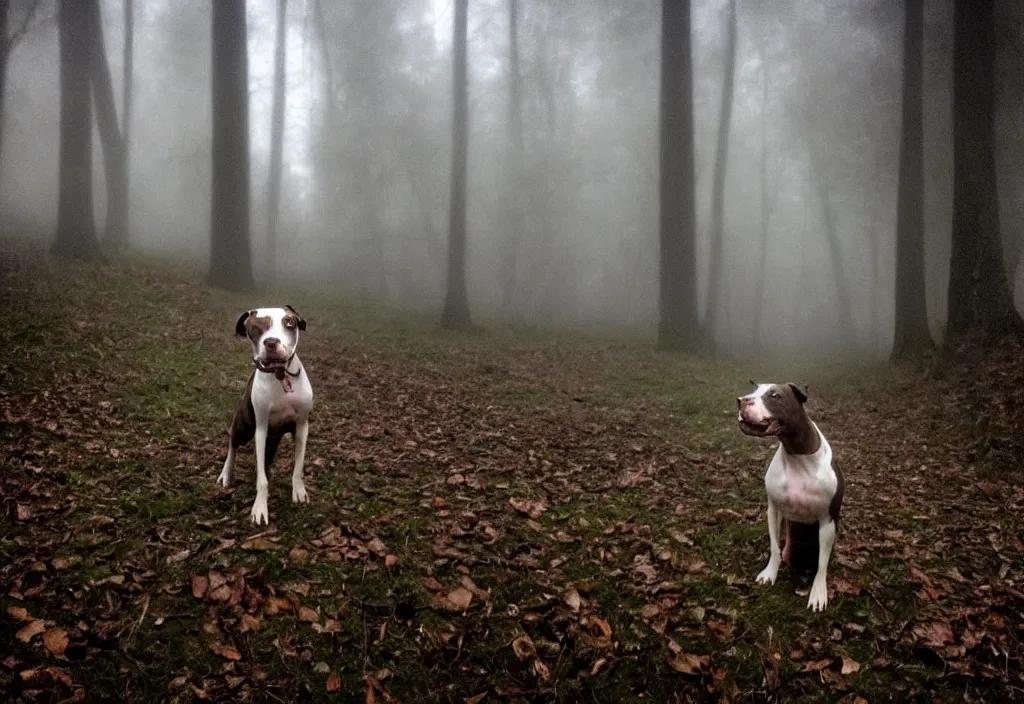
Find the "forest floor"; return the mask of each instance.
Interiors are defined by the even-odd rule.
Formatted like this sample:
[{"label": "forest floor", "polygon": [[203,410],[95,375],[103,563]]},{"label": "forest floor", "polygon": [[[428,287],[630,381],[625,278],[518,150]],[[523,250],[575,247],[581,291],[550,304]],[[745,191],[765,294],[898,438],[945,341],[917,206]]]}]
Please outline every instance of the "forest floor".
[{"label": "forest floor", "polygon": [[[943,361],[927,375],[878,367],[796,373],[764,363],[702,359],[656,352],[649,342],[494,328],[471,334],[443,333],[430,320],[368,310],[301,289],[243,296],[209,290],[186,269],[136,260],[92,267],[56,261],[18,240],[0,240],[0,281],[5,321],[0,328],[0,528],[0,697],[5,701],[300,701],[338,699],[355,702],[1024,701],[1024,439],[1024,354],[1014,345]],[[734,398],[748,390],[748,378],[810,382],[809,411],[828,436],[849,482],[824,613],[806,609],[807,585],[784,569],[773,588],[753,583],[768,557],[762,472],[775,446],[738,432]],[[293,304],[309,321],[299,349],[317,396],[306,461],[310,504],[290,502],[291,442],[284,442],[271,482],[269,527],[249,523],[254,488],[252,448],[241,453],[234,487],[215,486],[225,454],[227,427],[250,370],[249,347],[232,336],[236,315],[259,302]]]}]

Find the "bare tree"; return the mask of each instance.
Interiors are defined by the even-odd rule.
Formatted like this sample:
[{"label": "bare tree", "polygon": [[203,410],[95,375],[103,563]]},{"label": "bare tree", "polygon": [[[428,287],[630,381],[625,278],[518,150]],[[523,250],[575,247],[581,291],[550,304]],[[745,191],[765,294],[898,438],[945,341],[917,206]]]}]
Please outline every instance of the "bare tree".
[{"label": "bare tree", "polygon": [[465,272],[466,260],[466,202],[468,118],[467,26],[468,0],[455,0],[454,7],[453,44],[453,127],[452,160],[446,295],[441,321],[442,327],[454,329],[470,327],[471,323]]},{"label": "bare tree", "polygon": [[233,290],[250,290],[253,284],[250,244],[250,178],[246,9],[245,0],[218,0],[212,4],[212,123],[211,232],[210,284]]},{"label": "bare tree", "polygon": [[5,104],[7,67],[11,53],[20,40],[34,25],[41,0],[30,0],[26,2],[15,2],[14,6],[23,6],[19,21],[15,22],[11,0],[0,0],[0,156],[2,156],[2,150]]},{"label": "bare tree", "polygon": [[124,0],[124,36],[123,59],[122,146],[125,177],[124,186],[124,211],[123,215],[125,244],[128,240],[130,229],[130,186],[131,124],[133,101],[133,93],[132,86],[134,75],[134,0]]},{"label": "bare tree", "polygon": [[267,244],[268,248],[267,275],[271,281],[276,280],[277,268],[277,233],[279,217],[282,177],[283,145],[285,113],[286,69],[286,22],[287,0],[278,0],[273,92],[272,103],[271,134],[271,149],[269,170]]},{"label": "bare tree", "polygon": [[522,110],[522,80],[520,64],[518,31],[519,23],[519,0],[508,0],[509,27],[508,108],[507,124],[509,156],[508,160],[509,190],[507,201],[509,213],[509,234],[505,255],[502,259],[501,286],[501,315],[506,319],[511,315],[517,285],[519,252],[525,229],[523,197],[524,140]]},{"label": "bare tree", "polygon": [[903,66],[903,99],[897,206],[896,261],[894,340],[891,361],[909,361],[921,359],[922,354],[933,347],[927,320],[924,250],[923,111],[922,93],[923,77],[922,53],[924,18],[923,2],[919,0],[905,0],[905,16]]},{"label": "bare tree", "polygon": [[94,222],[92,194],[92,119],[90,107],[89,72],[91,52],[91,39],[89,29],[90,5],[78,0],[61,0],[59,7],[60,81],[60,143],[58,223],[53,249],[54,253],[61,256],[86,259],[99,258],[100,252]]},{"label": "bare tree", "polygon": [[127,245],[127,169],[123,139],[118,123],[111,75],[106,54],[99,0],[81,0],[88,8],[88,29],[91,45],[89,73],[98,130],[103,151],[107,198],[106,225],[105,241],[117,250]]},{"label": "bare tree", "polygon": [[954,179],[953,225],[948,300],[947,345],[953,345],[975,334],[987,340],[1024,333],[1024,325],[1014,306],[1004,263],[1000,234],[995,162],[994,123],[994,47],[993,0],[956,0],[954,14],[954,103],[953,107]]},{"label": "bare tree", "polygon": [[660,295],[658,343],[661,348],[692,351],[705,348],[705,336],[700,324],[696,298],[696,229],[694,184],[693,93],[690,0],[662,0],[661,75],[660,98]]},{"label": "bare tree", "polygon": [[768,141],[767,136],[769,93],[768,68],[768,58],[766,49],[762,46],[761,50],[762,72],[761,131],[760,188],[760,255],[758,259],[759,272],[754,307],[754,319],[751,331],[752,338],[751,347],[755,352],[764,338],[763,319],[765,303],[764,291],[767,277],[768,249],[772,210],[772,197],[769,192],[768,171]]},{"label": "bare tree", "polygon": [[729,0],[728,11],[724,73],[721,97],[719,127],[714,168],[710,225],[710,276],[705,324],[710,343],[718,347],[716,333],[720,317],[719,298],[723,285],[724,213],[724,201],[728,159],[728,151],[735,77],[737,21],[736,0]]}]

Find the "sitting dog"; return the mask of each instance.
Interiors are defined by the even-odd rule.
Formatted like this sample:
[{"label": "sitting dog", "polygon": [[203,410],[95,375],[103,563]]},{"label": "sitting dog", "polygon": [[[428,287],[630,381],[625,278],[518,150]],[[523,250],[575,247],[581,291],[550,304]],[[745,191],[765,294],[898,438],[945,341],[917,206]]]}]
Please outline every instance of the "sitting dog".
[{"label": "sitting dog", "polygon": [[[815,573],[807,606],[814,611],[822,611],[828,603],[827,569],[837,530],[845,486],[844,477],[833,457],[831,447],[815,423],[808,418],[804,408],[807,396],[793,384],[759,384],[753,393],[738,398],[738,419],[741,430],[748,435],[760,437],[778,437],[780,444],[764,475],[768,499],[767,517],[770,542],[770,557],[767,566],[756,578],[757,583],[774,584],[781,560],[794,567],[801,562],[810,563]],[[779,538],[783,519],[787,528],[785,549],[780,553]]]},{"label": "sitting dog", "polygon": [[252,346],[254,368],[231,423],[228,455],[217,482],[226,487],[230,484],[237,449],[255,437],[256,471],[256,497],[250,515],[255,524],[268,523],[268,484],[267,471],[272,464],[281,438],[288,433],[292,433],[295,443],[292,500],[297,503],[307,502],[308,498],[303,479],[304,458],[309,428],[309,417],[313,404],[313,393],[309,379],[296,353],[300,332],[307,328],[304,319],[289,305],[282,308],[259,308],[242,313],[237,320],[235,331],[238,336],[248,338]]}]

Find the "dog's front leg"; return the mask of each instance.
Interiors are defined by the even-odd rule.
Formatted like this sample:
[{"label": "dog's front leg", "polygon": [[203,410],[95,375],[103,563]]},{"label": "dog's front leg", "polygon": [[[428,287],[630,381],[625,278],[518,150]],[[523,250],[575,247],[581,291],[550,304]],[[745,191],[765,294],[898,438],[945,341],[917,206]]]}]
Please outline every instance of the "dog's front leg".
[{"label": "dog's front leg", "polygon": [[231,478],[234,466],[236,451],[233,442],[229,442],[229,451],[221,473],[216,482],[226,487],[230,486]]},{"label": "dog's front leg", "polygon": [[269,524],[268,509],[268,482],[265,463],[266,453],[266,442],[268,431],[267,418],[257,418],[255,433],[256,475],[256,497],[251,512],[252,522],[258,524]]},{"label": "dog's front leg", "polygon": [[756,578],[757,583],[775,584],[781,559],[781,552],[779,544],[779,536],[782,516],[773,502],[769,498],[767,514],[770,543],[770,556],[768,564]]},{"label": "dog's front leg", "polygon": [[810,592],[808,606],[813,611],[823,611],[828,602],[827,579],[827,569],[834,543],[836,528],[835,523],[830,516],[826,516],[819,524],[819,544],[818,567]]},{"label": "dog's front leg", "polygon": [[307,491],[304,484],[303,477],[304,458],[309,429],[309,422],[307,418],[306,420],[296,422],[295,439],[295,450],[294,467],[292,480],[293,496],[293,502],[298,503],[303,503],[308,501]]}]

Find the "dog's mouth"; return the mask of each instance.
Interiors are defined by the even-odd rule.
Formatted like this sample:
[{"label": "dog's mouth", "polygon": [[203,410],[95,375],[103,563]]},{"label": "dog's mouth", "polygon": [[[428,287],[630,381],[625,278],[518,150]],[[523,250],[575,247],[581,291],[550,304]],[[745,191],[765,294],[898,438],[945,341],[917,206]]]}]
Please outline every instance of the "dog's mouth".
[{"label": "dog's mouth", "polygon": [[740,429],[743,433],[751,436],[762,437],[773,436],[778,435],[781,425],[778,419],[771,418],[762,423],[754,422],[740,417],[739,422]]},{"label": "dog's mouth", "polygon": [[260,371],[273,372],[286,369],[289,359],[276,357],[270,358],[263,357],[254,359],[254,364]]}]

